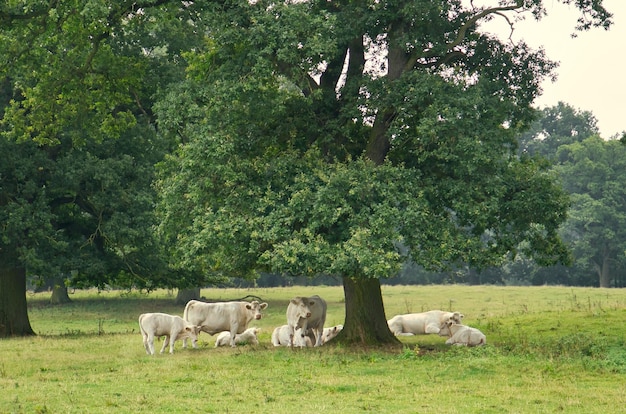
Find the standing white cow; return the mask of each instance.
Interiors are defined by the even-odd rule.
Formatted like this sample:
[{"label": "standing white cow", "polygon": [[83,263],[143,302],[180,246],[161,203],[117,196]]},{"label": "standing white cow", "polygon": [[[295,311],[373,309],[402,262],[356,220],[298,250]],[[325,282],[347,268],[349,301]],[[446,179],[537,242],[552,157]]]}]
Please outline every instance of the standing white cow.
[{"label": "standing white cow", "polygon": [[[258,333],[260,332],[260,328],[253,327],[246,329],[243,333],[235,335],[235,344],[243,344],[258,345]],[[225,346],[230,344],[230,331],[223,331],[217,336],[216,340],[215,347],[221,346]]]},{"label": "standing white cow", "polygon": [[[231,347],[235,347],[235,336],[245,331],[250,321],[254,319],[259,320],[262,316],[261,311],[267,307],[267,303],[260,303],[256,301],[249,302],[241,301],[209,303],[194,300],[190,300],[186,305],[183,318],[187,321],[195,325],[201,326],[201,331],[207,332],[211,335],[224,331],[230,331],[230,341]],[[197,338],[192,341],[193,348],[197,348]],[[186,340],[183,340],[183,347],[186,347]]]},{"label": "standing white cow", "polygon": [[300,335],[304,338],[310,329],[315,337],[314,346],[318,346],[322,345],[322,337],[326,316],[327,304],[321,297],[315,295],[310,297],[296,297],[291,299],[286,312],[288,329],[289,329],[289,343],[291,347],[295,344],[293,339],[296,329],[301,329]]},{"label": "standing white cow", "polygon": [[200,327],[187,322],[180,317],[163,313],[144,313],[139,316],[138,320],[144,346],[148,355],[154,355],[155,351],[154,346],[154,337],[166,336],[160,352],[162,354],[169,343],[170,348],[170,354],[173,354],[175,340],[190,338],[195,341],[200,330]]},{"label": "standing white cow", "polygon": [[451,320],[450,320],[443,324],[439,333],[440,336],[448,336],[448,339],[445,344],[461,346],[481,346],[486,344],[486,337],[480,330],[464,325],[458,324]]},{"label": "standing white cow", "polygon": [[[271,341],[274,346],[290,346],[289,325],[283,325],[282,326],[275,328],[273,332],[272,331]],[[300,347],[313,347],[313,341],[310,335],[301,335],[302,332],[300,328],[295,330],[293,338],[293,346]]]},{"label": "standing white cow", "polygon": [[411,336],[409,335],[439,333],[441,325],[451,319],[460,324],[464,315],[458,312],[449,312],[438,310],[432,310],[427,312],[410,314],[396,315],[388,321],[389,328],[394,335]]}]

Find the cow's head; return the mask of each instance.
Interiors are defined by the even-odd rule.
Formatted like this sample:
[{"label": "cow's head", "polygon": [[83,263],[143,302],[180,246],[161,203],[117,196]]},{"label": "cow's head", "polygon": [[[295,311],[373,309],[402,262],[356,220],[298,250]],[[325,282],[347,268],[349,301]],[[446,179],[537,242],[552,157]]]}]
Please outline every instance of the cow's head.
[{"label": "cow's head", "polygon": [[247,309],[253,313],[253,318],[257,320],[261,319],[262,317],[261,310],[265,309],[268,305],[267,303],[260,303],[257,301],[253,301],[247,304],[246,305],[246,309]]},{"label": "cow's head", "polygon": [[315,301],[312,300],[306,297],[295,297],[290,300],[291,304],[293,304],[296,308],[296,317],[304,319],[311,317],[311,307],[315,306]]},{"label": "cow's head", "polygon": [[449,320],[451,320],[458,324],[461,324],[464,317],[464,315],[458,312],[454,312],[452,316],[451,316]]},{"label": "cow's head", "polygon": [[324,343],[336,337],[343,328],[343,325],[337,325],[330,328],[324,330],[323,341]]},{"label": "cow's head", "polygon": [[452,334],[450,330],[450,328],[455,322],[452,318],[452,317],[442,323],[440,327],[439,336],[446,336],[450,337]]},{"label": "cow's head", "polygon": [[200,326],[193,325],[189,324],[190,325],[186,325],[184,330],[180,333],[179,334],[177,339],[183,339],[188,338],[192,340],[192,341],[196,341],[202,327]]},{"label": "cow's head", "polygon": [[259,344],[258,337],[258,333],[260,332],[261,328],[255,327],[251,327],[253,328],[248,328],[244,333],[244,334],[248,333],[245,338],[246,342],[247,342],[252,345],[257,345]]}]

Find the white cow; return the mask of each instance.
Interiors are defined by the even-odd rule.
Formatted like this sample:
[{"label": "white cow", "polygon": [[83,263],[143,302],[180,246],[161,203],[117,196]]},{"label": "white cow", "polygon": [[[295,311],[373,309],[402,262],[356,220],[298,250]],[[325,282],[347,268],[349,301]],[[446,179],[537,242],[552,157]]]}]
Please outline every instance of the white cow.
[{"label": "white cow", "polygon": [[322,341],[323,344],[336,337],[343,328],[343,325],[340,324],[332,327],[324,328],[323,332]]},{"label": "white cow", "polygon": [[176,340],[190,338],[195,341],[200,330],[200,326],[196,326],[184,320],[180,316],[176,316],[163,313],[144,313],[139,316],[138,320],[141,334],[142,334],[144,346],[148,355],[154,355],[155,351],[154,346],[154,337],[166,336],[160,352],[162,354],[169,343],[171,355],[174,351],[174,344]]},{"label": "white cow", "polygon": [[[275,328],[273,332],[271,337],[271,341],[274,346],[290,346],[289,325],[283,325],[282,326]],[[293,338],[293,346],[300,347],[313,347],[313,341],[310,335],[301,335],[301,328],[296,328]]]},{"label": "white cow", "polygon": [[289,329],[289,344],[294,345],[293,337],[297,328],[301,329],[300,335],[304,338],[310,329],[315,338],[314,346],[321,346],[324,325],[326,317],[327,303],[317,295],[309,297],[296,297],[291,299],[286,312],[288,329]]},{"label": "white cow", "polygon": [[[195,325],[201,326],[201,331],[207,332],[211,335],[224,331],[230,331],[230,341],[231,347],[235,347],[235,336],[244,332],[247,328],[250,321],[254,319],[259,320],[262,316],[261,311],[267,307],[267,303],[260,303],[256,301],[249,302],[241,301],[225,302],[207,303],[195,300],[190,300],[186,305],[183,318],[191,323]],[[192,341],[193,348],[197,348],[197,338]],[[186,340],[183,340],[183,347],[186,347]]]},{"label": "white cow", "polygon": [[461,346],[481,346],[486,344],[486,337],[480,330],[464,325],[458,324],[451,320],[450,320],[443,324],[439,333],[440,336],[446,336],[450,337],[446,340],[446,344]]},{"label": "white cow", "polygon": [[[243,344],[258,345],[258,334],[261,328],[252,327],[247,329],[243,333],[235,335],[235,344]],[[225,346],[230,344],[230,331],[223,331],[217,336],[216,340],[215,347],[221,346]]]},{"label": "white cow", "polygon": [[411,336],[409,335],[439,333],[441,325],[449,320],[452,320],[460,324],[464,315],[458,312],[447,312],[439,310],[426,311],[428,312],[397,315],[388,321],[389,328],[394,335]]}]

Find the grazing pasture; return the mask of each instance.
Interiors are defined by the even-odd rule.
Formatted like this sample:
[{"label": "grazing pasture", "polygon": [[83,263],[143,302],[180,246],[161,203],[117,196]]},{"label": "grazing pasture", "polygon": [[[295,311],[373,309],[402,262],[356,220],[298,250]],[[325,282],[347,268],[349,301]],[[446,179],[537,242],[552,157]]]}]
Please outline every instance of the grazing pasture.
[{"label": "grazing pasture", "polygon": [[274,328],[286,323],[286,309],[290,297],[318,294],[328,302],[327,327],[343,323],[344,309],[342,287],[298,287],[263,289],[203,289],[202,296],[215,300],[231,300],[254,294],[269,304],[262,319],[249,324],[261,328],[258,345],[214,348],[216,336],[200,333],[198,349],[183,349],[179,341],[174,354],[146,356],[136,318],[143,312],[162,312],[182,316],[184,306],[173,305],[173,292],[74,291],[71,295],[72,303],[60,306],[47,305],[48,293],[28,294],[29,316],[37,337],[0,340],[0,413],[130,413],[151,412],[256,413],[329,412],[354,413],[604,413],[619,412],[626,404],[626,290],[556,287],[445,286],[382,286],[387,316],[437,309],[463,312],[464,324],[478,328],[487,336],[487,346],[478,348],[452,347],[445,345],[446,338],[431,335],[399,337],[405,348],[394,353],[376,349],[349,349],[328,344],[318,348],[293,349],[271,346],[270,337]]}]

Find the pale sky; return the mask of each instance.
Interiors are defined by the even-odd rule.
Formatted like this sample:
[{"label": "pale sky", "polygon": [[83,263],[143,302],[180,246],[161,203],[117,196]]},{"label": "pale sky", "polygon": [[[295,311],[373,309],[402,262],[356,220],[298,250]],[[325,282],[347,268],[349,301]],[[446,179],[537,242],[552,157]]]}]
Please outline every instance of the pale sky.
[{"label": "pale sky", "polygon": [[[549,79],[542,85],[544,93],[536,102],[536,106],[542,108],[556,105],[560,100],[577,109],[591,112],[598,121],[601,136],[606,139],[626,130],[626,0],[603,0],[606,9],[613,14],[614,25],[607,31],[601,28],[593,28],[588,31],[578,32],[578,37],[571,38],[579,13],[574,6],[563,5],[555,0],[545,0],[549,15],[537,22],[529,15],[524,22],[518,22],[513,35],[513,41],[522,38],[534,48],[543,46],[549,59],[561,63],[556,71],[558,78],[554,84]],[[509,34],[508,26],[501,18],[499,23],[489,23],[489,31]]]}]

